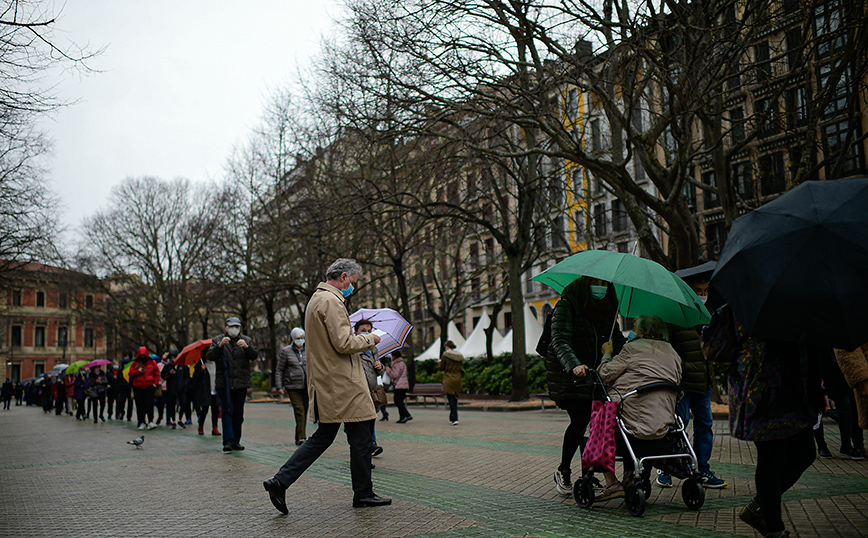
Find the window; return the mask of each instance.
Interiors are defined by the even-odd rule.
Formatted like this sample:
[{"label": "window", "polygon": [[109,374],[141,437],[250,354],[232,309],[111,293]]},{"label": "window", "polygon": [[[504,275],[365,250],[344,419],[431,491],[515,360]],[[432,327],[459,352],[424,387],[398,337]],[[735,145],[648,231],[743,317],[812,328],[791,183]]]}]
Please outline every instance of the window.
[{"label": "window", "polygon": [[34,343],[35,347],[45,347],[46,327],[38,326],[40,327],[35,327],[34,334]]},{"label": "window", "polygon": [[736,190],[741,197],[747,199],[753,199],[754,197],[752,178],[752,172],[748,163],[735,163],[732,167],[732,178],[733,184]]},{"label": "window", "polygon": [[509,330],[508,329],[512,328],[512,314],[511,312],[508,312],[504,313],[504,321],[505,329]]},{"label": "window", "polygon": [[720,221],[710,224],[708,224],[706,228],[706,244],[710,257],[717,257],[722,251],[726,238],[725,222]]},{"label": "window", "polygon": [[567,99],[567,110],[569,119],[574,120],[578,117],[578,92],[577,88],[572,88],[568,90]]},{"label": "window", "polygon": [[808,118],[806,88],[804,86],[788,90],[786,97],[786,103],[787,121],[788,127],[792,129],[806,125]]},{"label": "window", "polygon": [[622,253],[629,253],[629,243],[627,242],[621,242],[616,245],[617,251],[617,252]]},{"label": "window", "polygon": [[45,305],[45,293],[41,291],[37,291],[36,294],[36,306],[39,307],[44,307]]},{"label": "window", "polygon": [[772,77],[772,68],[770,47],[768,42],[764,41],[755,45],[755,60],[756,82],[761,84],[769,82]]},{"label": "window", "polygon": [[764,99],[756,101],[756,121],[760,132],[760,136],[764,137],[771,136],[779,132],[779,126],[777,118],[777,104],[770,99]]},{"label": "window", "polygon": [[[697,199],[696,186],[688,180],[684,182],[683,192],[687,205],[695,212],[697,208]],[[688,170],[687,175],[688,178],[693,178],[694,176],[693,170],[692,168]]]},{"label": "window", "polygon": [[594,208],[594,232],[597,237],[604,236],[607,234],[607,225],[606,206],[603,204],[597,204]]},{"label": "window", "polygon": [[602,136],[600,124],[600,120],[592,120],[590,124],[591,132],[591,148],[593,152],[598,152],[602,150]]},{"label": "window", "polygon": [[58,327],[57,332],[57,345],[63,347],[64,347],[68,344],[67,340],[68,336],[68,327]]},{"label": "window", "polygon": [[619,200],[612,200],[611,204],[612,220],[612,228],[613,232],[621,232],[627,230],[627,216],[623,209],[623,203]]},{"label": "window", "polygon": [[[848,104],[852,86],[851,82],[852,70],[851,66],[842,66],[839,64],[827,63],[818,67],[818,75],[820,87],[819,92],[823,94],[829,94],[829,102],[823,112],[823,119],[830,119],[848,113]],[[829,85],[835,83],[835,88],[830,88]]]},{"label": "window", "polygon": [[804,63],[803,46],[802,33],[801,29],[797,28],[786,33],[787,53],[787,62],[789,70],[795,70],[801,68]]},{"label": "window", "polygon": [[575,238],[576,243],[583,243],[585,240],[585,228],[586,224],[583,210],[578,210],[574,212]]},{"label": "window", "polygon": [[94,300],[93,295],[86,295],[85,305],[87,309],[92,309],[93,307]]},{"label": "window", "polygon": [[821,58],[844,47],[847,41],[847,33],[842,30],[842,21],[843,9],[841,5],[841,0],[829,0],[825,2],[819,2],[815,9],[814,28],[814,33],[818,38],[817,53]]},{"label": "window", "polygon": [[578,166],[574,166],[571,171],[572,179],[572,183],[573,201],[576,202],[584,198],[584,190],[582,168]]},{"label": "window", "polygon": [[22,346],[22,327],[17,325],[12,327],[12,331],[11,336],[12,346]]},{"label": "window", "polygon": [[85,328],[84,333],[84,347],[94,347],[94,330],[91,328]]},{"label": "window", "polygon": [[720,207],[721,204],[719,195],[717,191],[716,178],[714,171],[709,171],[701,174],[701,180],[704,185],[707,185],[714,190],[709,190],[703,189],[703,193],[704,207],[706,210],[718,207]]},{"label": "window", "polygon": [[65,293],[60,293],[58,297],[58,307],[62,309],[68,308],[67,307],[68,303],[67,294]]},{"label": "window", "polygon": [[758,159],[758,179],[762,196],[767,196],[780,193],[785,190],[785,183],[783,165],[783,155],[779,152],[765,155]]},{"label": "window", "polygon": [[564,227],[565,220],[561,215],[553,219],[552,228],[552,247],[560,249],[569,249],[568,241],[567,240],[565,226]]},{"label": "window", "polygon": [[15,306],[21,306],[22,302],[22,294],[20,290],[13,290],[12,293],[12,304]]},{"label": "window", "polygon": [[843,158],[844,164],[840,169],[843,174],[862,171],[862,156],[860,150],[862,145],[854,142],[860,138],[856,126],[848,134],[848,120],[843,120],[822,126],[825,155],[827,162],[827,169],[830,175],[834,174],[834,170]]},{"label": "window", "polygon": [[744,115],[744,110],[740,107],[732,109],[729,113],[730,125],[732,141],[733,145],[743,142],[745,138]]}]

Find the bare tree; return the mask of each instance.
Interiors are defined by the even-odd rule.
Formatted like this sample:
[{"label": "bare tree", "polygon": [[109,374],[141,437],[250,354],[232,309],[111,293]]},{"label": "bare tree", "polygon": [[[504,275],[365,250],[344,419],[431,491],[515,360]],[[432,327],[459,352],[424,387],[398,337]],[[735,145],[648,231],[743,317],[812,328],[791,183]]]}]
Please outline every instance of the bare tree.
[{"label": "bare tree", "polygon": [[100,210],[92,217],[85,219],[83,226],[85,243],[82,247],[83,253],[95,264],[99,274],[107,276],[112,297],[111,320],[121,335],[128,340],[159,349],[184,346],[191,340],[190,327],[197,321],[200,302],[197,292],[204,291],[196,278],[206,273],[201,266],[218,263],[221,248],[214,241],[225,200],[220,192],[206,186],[195,188],[186,180],[179,179],[169,182],[146,177],[126,179],[112,191],[108,208]]}]

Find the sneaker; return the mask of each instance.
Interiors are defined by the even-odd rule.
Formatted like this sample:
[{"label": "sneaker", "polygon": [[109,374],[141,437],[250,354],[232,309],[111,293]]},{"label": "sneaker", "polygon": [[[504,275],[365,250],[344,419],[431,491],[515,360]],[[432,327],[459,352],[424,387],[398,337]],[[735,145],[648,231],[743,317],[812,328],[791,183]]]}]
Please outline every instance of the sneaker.
[{"label": "sneaker", "polygon": [[831,453],[826,446],[823,448],[819,448],[818,451],[818,456],[821,458],[832,458],[832,454]]},{"label": "sneaker", "polygon": [[571,481],[571,471],[567,470],[563,471],[559,469],[554,473],[554,480],[556,484],[556,489],[560,495],[571,496],[573,487]]},{"label": "sneaker", "polygon": [[377,445],[374,445],[372,453],[372,457],[380,456],[379,455],[383,453],[383,448]]},{"label": "sneaker", "polygon": [[147,429],[153,429],[157,428],[157,424],[153,423],[151,423],[147,425]]},{"label": "sneaker", "polygon": [[703,487],[708,488],[716,489],[723,488],[727,487],[728,483],[724,480],[719,478],[709,469],[702,472],[700,480],[701,479]]},{"label": "sneaker", "polygon": [[861,452],[854,448],[850,447],[850,448],[840,450],[841,457],[848,458],[854,460],[864,460],[867,458]]},{"label": "sneaker", "polygon": [[[141,424],[138,426],[138,430],[143,430],[147,429],[147,425],[145,424]],[[80,419],[78,420],[82,420],[84,419]]]},{"label": "sneaker", "polygon": [[453,421],[452,420],[451,425],[455,426],[453,425],[458,425],[459,423],[459,421],[457,420]]},{"label": "sneaker", "polygon": [[656,479],[656,482],[658,486],[666,488],[672,487],[672,480],[670,475],[658,469],[658,475]]},{"label": "sneaker", "polygon": [[868,451],[867,449],[866,451],[864,446],[860,447],[856,447],[852,449],[862,455],[863,458],[868,459]]},{"label": "sneaker", "polygon": [[764,517],[761,513],[760,507],[754,498],[747,505],[742,508],[739,514],[739,518],[744,522],[753,528],[763,536],[766,536],[767,532],[767,526]]}]

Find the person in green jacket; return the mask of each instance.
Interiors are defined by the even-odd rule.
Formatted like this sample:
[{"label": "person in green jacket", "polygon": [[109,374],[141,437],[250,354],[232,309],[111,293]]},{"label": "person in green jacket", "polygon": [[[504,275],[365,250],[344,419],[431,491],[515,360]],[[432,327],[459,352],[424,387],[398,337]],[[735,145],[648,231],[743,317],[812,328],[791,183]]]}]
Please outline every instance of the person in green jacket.
[{"label": "person in green jacket", "polygon": [[618,354],[626,341],[617,324],[613,325],[619,305],[612,284],[599,279],[583,277],[570,284],[564,289],[552,315],[551,338],[546,359],[547,378],[550,396],[558,407],[567,411],[571,421],[564,434],[561,461],[554,475],[557,491],[564,496],[572,494],[571,464],[577,450],[585,445],[585,432],[590,421],[591,401],[602,397],[602,389],[594,384],[595,379],[587,377],[587,369],[596,369],[601,361],[601,345],[608,341],[612,333],[613,354]]}]

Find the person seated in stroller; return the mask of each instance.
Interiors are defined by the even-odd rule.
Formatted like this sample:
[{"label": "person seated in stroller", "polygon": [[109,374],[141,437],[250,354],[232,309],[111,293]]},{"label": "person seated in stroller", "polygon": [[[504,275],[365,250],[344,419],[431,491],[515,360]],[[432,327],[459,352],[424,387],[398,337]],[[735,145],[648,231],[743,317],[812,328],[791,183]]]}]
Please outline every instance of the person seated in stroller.
[{"label": "person seated in stroller", "polygon": [[[660,318],[653,316],[639,316],[634,322],[635,339],[628,342],[617,356],[612,357],[612,343],[604,343],[602,347],[603,356],[598,372],[612,399],[619,402],[622,419],[635,438],[641,440],[657,440],[666,437],[675,421],[676,393],[668,390],[657,390],[633,396],[622,401],[624,395],[641,386],[657,382],[681,383],[681,358],[669,343],[667,325]],[[633,481],[635,469],[631,458],[624,457],[624,479],[620,483],[612,472],[604,472],[606,485],[598,501],[623,496],[625,490]],[[619,456],[625,450],[622,437],[616,431],[616,440]]]}]

